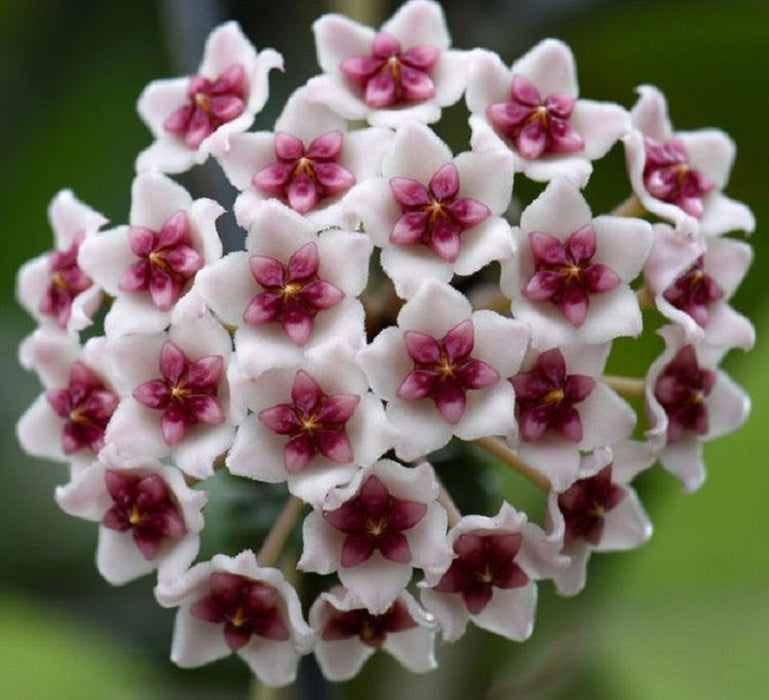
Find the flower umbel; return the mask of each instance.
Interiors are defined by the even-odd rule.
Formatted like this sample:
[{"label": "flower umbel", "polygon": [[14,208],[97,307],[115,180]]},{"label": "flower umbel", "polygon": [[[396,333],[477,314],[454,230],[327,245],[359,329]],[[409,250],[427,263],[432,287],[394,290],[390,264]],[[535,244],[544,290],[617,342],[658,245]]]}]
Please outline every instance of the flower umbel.
[{"label": "flower umbel", "polygon": [[[69,465],[69,479],[54,496],[62,510],[98,526],[96,567],[115,586],[152,573],[159,605],[177,608],[170,658],[181,667],[195,667],[235,654],[267,686],[293,683],[301,656],[314,652],[321,672],[332,681],[350,680],[379,649],[417,674],[436,668],[435,640],[458,641],[469,623],[519,643],[533,635],[539,580],[551,579],[560,595],[574,595],[584,587],[591,553],[632,549],[647,541],[653,530],[632,481],[658,462],[693,492],[705,478],[702,443],[738,428],[748,416],[749,398],[719,367],[728,350],[753,346],[756,331],[730,303],[752,259],[751,246],[726,234],[755,228],[748,207],[722,194],[735,153],[734,143],[719,130],[673,132],[662,93],[645,85],[633,110],[580,96],[574,55],[564,42],[546,38],[508,66],[491,50],[453,50],[442,6],[431,0],[409,0],[376,29],[332,13],[313,24],[320,72],[273,110],[278,119],[248,131],[268,99],[268,74],[283,61],[271,48],[258,52],[233,21],[212,30],[195,75],[149,83],[136,105],[155,141],[137,157],[128,221],[103,232],[104,218],[63,190],[51,203],[52,251],[24,265],[17,278],[17,298],[40,326],[22,342],[18,359],[45,387],[16,425],[25,452]],[[165,173],[181,173],[210,158],[238,191],[232,209],[245,244],[225,254],[215,221],[226,211],[216,200],[194,196]],[[592,170],[619,139],[625,144],[630,197],[610,213],[594,213]],[[659,326],[666,348],[648,367],[622,341]],[[496,471],[509,468],[546,495],[531,514],[519,510],[520,491]],[[244,540],[261,547],[197,561],[204,527],[217,529],[205,550]],[[433,124],[465,95],[471,136]],[[520,178],[543,184],[535,196]],[[317,575],[304,586],[299,571]]]}]

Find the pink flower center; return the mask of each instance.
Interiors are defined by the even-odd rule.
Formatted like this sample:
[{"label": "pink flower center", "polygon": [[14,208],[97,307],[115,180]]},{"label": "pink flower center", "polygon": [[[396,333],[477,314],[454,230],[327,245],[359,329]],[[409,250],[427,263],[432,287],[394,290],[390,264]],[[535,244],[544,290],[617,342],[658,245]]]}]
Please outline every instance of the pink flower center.
[{"label": "pink flower center", "polygon": [[653,197],[676,205],[692,216],[701,219],[703,212],[703,197],[715,188],[715,182],[699,170],[692,168],[688,161],[688,154],[682,140],[678,138],[673,138],[661,144],[647,136],[644,140],[646,155],[643,177],[646,188]]},{"label": "pink flower center", "polygon": [[544,232],[530,232],[529,238],[535,271],[522,291],[523,295],[531,301],[540,302],[548,301],[558,306],[565,317],[574,327],[580,327],[585,321],[589,307],[589,294],[608,292],[617,288],[621,283],[620,277],[606,265],[591,262],[596,252],[596,232],[589,223],[573,233],[563,243],[557,238]]},{"label": "pink flower center", "polygon": [[664,298],[677,308],[688,314],[702,327],[707,326],[709,318],[709,306],[724,297],[724,293],[719,284],[703,270],[703,260],[702,256],[664,292]]},{"label": "pink flower center", "polygon": [[465,411],[467,391],[487,388],[498,381],[499,375],[495,369],[486,363],[471,357],[474,344],[474,328],[471,320],[465,320],[454,326],[440,341],[418,331],[404,331],[404,338],[407,351],[414,363],[414,368],[403,380],[397,391],[398,398],[405,400],[432,398],[444,419],[453,425],[460,421]]},{"label": "pink flower center", "polygon": [[345,428],[351,418],[360,401],[360,396],[352,394],[326,394],[315,380],[304,370],[298,370],[291,391],[292,403],[280,404],[261,411],[257,417],[267,428],[280,435],[286,435],[290,437],[284,448],[284,464],[287,471],[293,473],[302,469],[310,463],[318,452],[331,461],[339,463],[351,463],[354,459],[353,450]]},{"label": "pink flower center", "polygon": [[164,480],[157,474],[141,475],[114,469],[107,469],[104,476],[106,487],[114,504],[104,515],[102,523],[105,527],[122,532],[131,530],[135,543],[144,557],[149,560],[155,559],[166,539],[180,539],[188,533],[177,504]]},{"label": "pink flower center", "polygon": [[159,366],[162,377],[144,383],[134,390],[133,397],[148,408],[162,410],[161,428],[164,440],[172,447],[182,440],[192,426],[199,423],[214,425],[224,422],[225,414],[217,396],[219,384],[223,369],[223,358],[219,355],[206,356],[191,362],[178,345],[169,340],[164,343],[160,353]]},{"label": "pink flower center", "polygon": [[706,435],[709,429],[708,410],[704,400],[712,390],[716,380],[716,374],[713,370],[699,367],[694,349],[690,344],[680,349],[655,382],[654,395],[668,415],[668,429],[667,434],[669,442],[676,442],[682,437],[685,431],[690,431],[700,435]]},{"label": "pink flower center", "polygon": [[265,290],[252,299],[243,316],[245,322],[258,325],[274,322],[279,322],[290,339],[299,346],[304,346],[311,335],[317,313],[330,308],[341,302],[345,295],[338,287],[320,278],[318,272],[320,262],[317,245],[311,241],[292,254],[286,266],[272,257],[253,255],[248,262],[256,282]]},{"label": "pink flower center", "polygon": [[460,235],[464,230],[477,225],[490,216],[490,211],[487,206],[474,199],[457,197],[460,184],[457,168],[452,162],[440,168],[432,177],[427,188],[415,180],[403,177],[395,177],[390,180],[390,188],[403,213],[390,234],[389,240],[396,244],[421,244],[430,248],[441,258],[452,263],[456,261],[460,252]]},{"label": "pink flower center", "polygon": [[517,531],[497,534],[466,533],[459,536],[454,543],[454,551],[456,555],[450,567],[435,587],[435,590],[444,593],[460,593],[470,613],[479,614],[486,606],[492,597],[494,588],[509,589],[524,586],[529,582],[529,577],[514,560],[519,551],[522,541],[522,535]]},{"label": "pink flower center", "polygon": [[254,188],[279,197],[288,202],[292,209],[304,215],[312,209],[322,200],[346,191],[355,184],[355,177],[345,168],[339,165],[343,141],[343,134],[337,130],[322,135],[313,140],[306,150],[301,140],[291,134],[279,132],[275,136],[275,155],[278,161],[256,173],[251,180]]},{"label": "pink flower center", "polygon": [[558,496],[558,506],[565,520],[565,545],[577,539],[582,539],[593,545],[598,545],[603,535],[606,513],[618,505],[626,495],[626,491],[612,482],[612,465],[608,465],[597,474],[591,477],[579,480]]},{"label": "pink flower center", "polygon": [[431,45],[417,46],[402,52],[399,40],[385,33],[379,33],[374,39],[372,54],[352,57],[341,62],[340,69],[342,73],[349,81],[363,89],[365,102],[372,109],[392,107],[428,100],[435,95],[435,87],[429,74],[440,56],[440,49]]},{"label": "pink flower center", "polygon": [[538,440],[549,430],[572,442],[579,443],[582,439],[583,430],[580,415],[573,405],[586,399],[595,387],[595,380],[587,375],[566,374],[566,365],[561,351],[556,348],[539,355],[533,368],[529,371],[520,373],[511,378],[516,395],[516,411],[522,439],[529,442]]},{"label": "pink flower center", "polygon": [[224,624],[223,634],[230,649],[234,652],[240,649],[248,643],[253,634],[274,641],[286,641],[291,637],[281,612],[282,602],[280,593],[274,586],[239,575],[223,572],[214,572],[209,579],[210,593],[192,606],[191,614],[198,619],[216,624]]},{"label": "pink flower center", "polygon": [[246,95],[245,70],[241,64],[237,63],[228,67],[213,81],[202,76],[191,77],[187,92],[188,98],[187,103],[175,110],[165,121],[164,128],[168,131],[181,137],[191,149],[197,149],[203,140],[211,134],[223,124],[233,120],[244,112]]},{"label": "pink flower center", "polygon": [[94,453],[98,453],[104,443],[104,431],[119,401],[118,397],[106,387],[99,377],[81,361],[73,363],[70,372],[68,387],[48,391],[46,397],[54,412],[65,420],[62,436],[62,449],[65,454],[71,454],[85,448],[91,449]]},{"label": "pink flower center", "polygon": [[511,142],[522,157],[531,160],[549,153],[571,153],[583,150],[585,141],[569,122],[576,103],[576,96],[558,93],[551,94],[543,100],[537,87],[529,80],[521,75],[514,75],[510,100],[488,106],[486,112],[488,119]]},{"label": "pink flower center", "polygon": [[204,265],[204,260],[192,245],[188,218],[185,211],[180,210],[169,219],[157,233],[145,227],[131,227],[128,232],[129,242],[132,250],[139,259],[127,268],[120,281],[120,289],[127,292],[148,291],[154,304],[162,311],[169,311],[182,294],[188,283]]},{"label": "pink flower center", "polygon": [[411,616],[403,602],[395,601],[383,614],[373,614],[364,608],[355,609],[347,611],[338,610],[327,602],[324,609],[325,622],[321,631],[321,638],[325,641],[334,641],[357,637],[366,645],[375,648],[380,648],[390,633],[396,633],[414,628],[417,624]]},{"label": "pink flower center", "polygon": [[377,476],[371,474],[362,485],[358,495],[333,511],[323,510],[323,518],[333,527],[346,535],[341,554],[341,566],[351,567],[368,560],[375,550],[379,550],[384,557],[396,563],[407,564],[411,562],[412,556],[408,541],[403,532],[410,529],[420,522],[427,512],[427,503],[396,498],[390,494],[387,488]]},{"label": "pink flower center", "polygon": [[51,277],[51,281],[40,302],[39,308],[40,312],[53,317],[61,328],[66,328],[71,314],[71,309],[73,301],[78,295],[92,286],[94,282],[78,266],[77,259],[79,248],[84,236],[78,235],[68,249],[63,251],[54,250],[49,255],[48,263]]}]

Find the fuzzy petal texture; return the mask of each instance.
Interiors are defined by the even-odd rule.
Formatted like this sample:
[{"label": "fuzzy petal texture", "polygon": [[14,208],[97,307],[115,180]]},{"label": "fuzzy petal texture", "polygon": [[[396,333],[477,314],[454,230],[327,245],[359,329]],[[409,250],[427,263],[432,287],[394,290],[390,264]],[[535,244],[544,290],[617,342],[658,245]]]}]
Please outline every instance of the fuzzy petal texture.
[{"label": "fuzzy petal texture", "polygon": [[369,346],[360,351],[358,359],[368,377],[375,394],[387,402],[387,415],[396,431],[395,453],[403,459],[412,460],[445,445],[454,433],[466,440],[486,435],[514,435],[515,427],[512,412],[504,409],[512,405],[512,396],[505,382],[496,382],[484,388],[466,391],[464,414],[452,425],[444,417],[432,398],[413,401],[398,398],[398,388],[414,366],[403,339],[403,331],[417,331],[439,340],[462,321],[471,320],[475,331],[475,344],[470,356],[491,366],[501,378],[519,366],[528,341],[528,334],[524,324],[488,311],[472,313],[468,300],[456,290],[429,279],[422,285],[417,293],[401,310],[398,317],[398,328],[389,328],[380,333]]},{"label": "fuzzy petal texture", "polygon": [[294,589],[277,569],[259,567],[253,552],[246,550],[234,558],[216,554],[212,560],[198,564],[181,576],[173,580],[161,581],[154,591],[158,602],[165,607],[179,607],[175,623],[171,657],[176,664],[184,668],[196,667],[232,653],[225,640],[221,624],[207,622],[191,614],[192,607],[210,593],[210,574],[219,572],[240,576],[274,588],[279,596],[276,609],[290,636],[286,641],[274,640],[253,633],[248,643],[236,652],[265,684],[275,686],[286,685],[294,681],[300,655],[307,653],[314,643],[315,635],[303,619],[300,602]]},{"label": "fuzzy petal texture", "polygon": [[[379,35],[370,28],[339,15],[324,15],[313,24],[319,64],[326,74],[312,79],[307,86],[308,97],[327,106],[347,119],[365,119],[374,126],[397,128],[411,121],[431,123],[439,120],[442,108],[458,101],[466,85],[466,52],[450,50],[450,39],[442,9],[438,3],[422,0],[412,0],[403,5],[381,28]],[[401,53],[417,47],[430,46],[438,50],[437,60],[428,71],[434,89],[426,91],[423,99],[390,107],[370,106],[377,103],[365,100],[371,94],[373,80],[369,82],[367,92],[344,77],[340,64],[354,57],[370,57],[377,37],[387,35],[399,42]],[[422,82],[426,84],[423,73],[415,73],[410,66],[404,66],[403,75],[422,76]],[[390,77],[389,71],[378,74],[380,81]]]},{"label": "fuzzy petal texture", "polygon": [[153,460],[139,460],[135,462],[117,464],[99,461],[81,473],[67,485],[58,487],[56,491],[56,500],[60,507],[71,515],[99,522],[115,504],[110,495],[105,480],[105,472],[109,469],[121,471],[130,478],[156,475],[162,480],[178,508],[178,514],[184,524],[186,532],[181,538],[165,538],[159,552],[151,559],[146,558],[139,549],[130,530],[120,531],[100,526],[96,560],[99,571],[105,579],[114,585],[122,585],[157,568],[159,577],[163,579],[172,578],[179,575],[187,569],[195,557],[199,547],[199,535],[204,525],[202,510],[207,501],[207,493],[190,489],[177,469],[163,465]]},{"label": "fuzzy petal texture", "polygon": [[[744,424],[750,412],[750,396],[724,372],[716,367],[728,348],[708,346],[702,343],[692,344],[686,342],[684,331],[678,326],[668,325],[658,331],[665,341],[666,349],[652,364],[646,377],[645,396],[645,408],[650,427],[646,432],[646,437],[653,449],[657,450],[661,464],[681,480],[685,492],[693,492],[701,486],[706,475],[702,454],[702,443],[736,430]],[[713,372],[713,382],[710,391],[701,399],[707,414],[707,430],[701,435],[686,429],[678,440],[671,442],[668,438],[669,417],[654,392],[657,380],[683,347],[692,346],[699,369]]]},{"label": "fuzzy petal texture", "polygon": [[[734,143],[728,135],[717,129],[705,129],[689,132],[674,132],[668,113],[666,100],[662,92],[653,86],[644,85],[637,88],[639,99],[631,111],[633,130],[623,137],[628,171],[633,191],[647,210],[673,223],[678,227],[692,234],[698,230],[707,236],[720,235],[729,231],[740,230],[750,233],[755,229],[755,217],[745,205],[725,197],[720,191],[726,186],[736,150]],[[663,145],[672,138],[678,138],[685,149],[688,164],[712,183],[712,189],[699,197],[702,211],[699,220],[674,203],[653,196],[647,187],[644,178],[647,156],[644,140],[645,136]]]},{"label": "fuzzy petal texture", "polygon": [[[56,284],[54,265],[56,257],[70,251],[77,255],[82,244],[92,238],[107,222],[106,218],[75,197],[71,190],[60,190],[48,206],[48,219],[54,235],[54,243],[52,251],[27,262],[19,269],[16,279],[15,292],[18,302],[39,324],[63,329],[70,333],[75,333],[91,325],[92,319],[102,302],[102,293],[100,285],[91,282],[90,286],[80,287],[68,302],[67,310],[61,314],[44,312],[42,308],[52,286]],[[80,267],[77,260],[72,260],[75,269]],[[63,270],[65,279],[68,270]]]},{"label": "fuzzy petal texture", "polygon": [[[156,141],[138,155],[136,165],[137,171],[155,169],[170,173],[179,173],[205,161],[211,152],[227,152],[230,148],[229,136],[248,130],[255,116],[263,107],[268,97],[268,74],[272,69],[283,69],[283,59],[275,50],[267,49],[257,53],[236,22],[228,22],[214,29],[207,39],[202,62],[196,77],[152,81],[143,91],[136,105],[140,116],[155,137]],[[203,78],[213,82],[222,78],[222,74],[237,64],[243,69],[243,87],[242,108],[237,116],[225,118],[193,146],[189,146],[184,139],[165,128],[166,121],[185,105],[192,104],[187,92],[191,82]]]},{"label": "fuzzy petal texture", "polygon": [[[176,307],[169,332],[145,336],[131,335],[110,339],[107,346],[108,359],[114,381],[123,397],[106,431],[105,440],[119,460],[128,460],[144,457],[161,458],[170,454],[178,467],[195,478],[204,478],[212,475],[214,460],[230,446],[234,433],[234,427],[230,415],[230,396],[226,377],[228,364],[232,353],[230,336],[204,307],[192,292],[185,298],[189,303]],[[168,339],[177,345],[192,362],[202,357],[217,356],[222,357],[222,370],[216,393],[218,402],[223,412],[223,419],[211,425],[200,423],[192,425],[181,440],[172,445],[165,441],[161,427],[164,411],[149,408],[135,400],[133,393],[136,388],[159,377],[161,373],[158,365],[162,347]]]},{"label": "fuzzy petal texture", "polygon": [[[563,42],[553,39],[544,39],[508,69],[495,53],[482,50],[472,51],[469,63],[469,78],[466,99],[470,111],[471,143],[474,150],[509,149],[515,157],[515,171],[521,171],[530,179],[547,182],[557,177],[564,177],[580,187],[584,187],[593,171],[591,161],[603,157],[617,140],[629,130],[630,122],[627,112],[619,105],[577,99],[578,89],[573,53]],[[509,103],[514,76],[524,78],[540,93],[532,103],[532,110],[537,102],[559,95],[576,101],[566,123],[573,129],[581,140],[583,146],[574,152],[561,153],[548,152],[533,158],[523,157],[513,144],[488,118],[487,107]]]},{"label": "fuzzy petal texture", "polygon": [[[502,263],[501,287],[504,294],[513,300],[513,311],[516,317],[529,322],[532,330],[532,345],[542,349],[575,341],[599,344],[618,336],[637,336],[643,328],[638,302],[628,283],[639,274],[652,246],[654,235],[650,225],[642,220],[603,216],[593,219],[587,204],[577,188],[563,178],[551,181],[544,192],[522,213],[520,229],[513,229],[518,242],[519,253],[512,261]],[[561,307],[549,300],[534,301],[522,294],[537,269],[529,236],[534,233],[547,233],[565,245],[570,236],[590,223],[595,231],[596,250],[588,263],[607,266],[622,283],[609,291],[588,294],[588,304],[584,321],[576,327],[564,314]]]},{"label": "fuzzy petal texture", "polygon": [[454,641],[463,635],[468,620],[472,620],[478,626],[516,641],[524,641],[532,634],[537,592],[534,580],[553,577],[566,566],[568,560],[559,555],[560,544],[551,541],[539,527],[528,522],[525,514],[517,511],[505,502],[497,515],[492,518],[474,515],[464,517],[448,533],[449,544],[453,546],[462,535],[495,536],[514,533],[521,536],[520,546],[514,557],[514,562],[529,579],[524,585],[510,588],[492,586],[490,598],[478,613],[470,612],[460,593],[446,593],[433,589],[449,568],[430,572],[420,585],[422,602],[439,619],[445,640]]},{"label": "fuzzy petal texture", "polygon": [[[382,249],[382,266],[393,281],[399,297],[410,298],[417,291],[422,280],[429,277],[448,283],[454,274],[468,275],[476,272],[493,260],[507,259],[513,255],[515,248],[510,228],[501,216],[509,204],[512,186],[513,164],[511,155],[503,152],[463,153],[454,158],[446,145],[428,128],[419,124],[408,124],[399,130],[388,154],[383,161],[382,180],[366,182],[352,190],[344,205],[350,217],[359,219],[367,232]],[[428,229],[424,221],[417,226],[415,243],[410,243],[395,234],[404,226],[404,212],[394,199],[392,188],[397,178],[407,178],[427,187],[434,175],[451,162],[459,176],[459,189],[443,205],[449,213],[461,201],[473,200],[473,206],[487,210],[476,224],[453,219],[459,235],[456,251],[439,255],[434,248],[418,242]],[[438,227],[429,229],[432,240],[436,240]],[[407,216],[415,217],[421,213],[414,209]],[[491,171],[496,177],[488,177]]]},{"label": "fuzzy petal texture", "polygon": [[[624,441],[613,448],[597,450],[582,458],[576,479],[587,479],[596,475],[607,466],[611,466],[612,483],[623,490],[623,496],[617,505],[605,513],[600,541],[595,545],[581,538],[575,539],[563,548],[563,554],[567,556],[569,564],[555,576],[556,590],[562,595],[569,596],[576,595],[585,586],[587,562],[592,551],[622,551],[636,548],[648,541],[652,533],[652,525],[637,495],[629,484],[636,475],[652,466],[655,461],[654,453],[647,444],[633,441]],[[563,540],[564,518],[558,506],[558,497],[567,487],[550,493],[547,505],[547,517],[551,539],[556,542]]]},{"label": "fuzzy petal texture", "polygon": [[385,558],[377,549],[363,562],[353,566],[341,567],[342,550],[346,535],[329,524],[318,511],[311,513],[305,520],[303,527],[304,550],[297,567],[302,570],[323,573],[337,572],[343,584],[352,591],[373,614],[382,613],[391,605],[408,583],[414,566],[429,571],[446,567],[450,557],[445,538],[447,519],[446,512],[436,501],[438,489],[432,469],[426,462],[412,468],[406,468],[385,458],[370,467],[359,470],[350,483],[331,492],[325,502],[323,511],[333,511],[356,496],[365,480],[372,475],[377,476],[393,497],[427,504],[426,514],[415,525],[402,532],[408,542],[411,554],[411,563],[399,563]]},{"label": "fuzzy petal texture", "polygon": [[232,450],[228,454],[226,463],[232,473],[271,483],[287,481],[289,490],[300,498],[317,506],[321,504],[329,491],[350,481],[360,465],[367,466],[379,459],[392,445],[393,436],[381,402],[369,392],[365,376],[354,362],[352,349],[342,341],[335,341],[308,352],[302,367],[320,386],[327,395],[343,395],[360,396],[360,401],[344,427],[353,453],[353,460],[340,462],[332,460],[317,452],[307,466],[297,471],[287,470],[284,464],[284,452],[288,439],[285,435],[279,435],[258,419],[260,413],[273,407],[291,402],[291,392],[296,376],[296,369],[276,369],[266,372],[254,381],[247,381],[232,388],[238,402],[242,402],[254,413],[240,425]]}]

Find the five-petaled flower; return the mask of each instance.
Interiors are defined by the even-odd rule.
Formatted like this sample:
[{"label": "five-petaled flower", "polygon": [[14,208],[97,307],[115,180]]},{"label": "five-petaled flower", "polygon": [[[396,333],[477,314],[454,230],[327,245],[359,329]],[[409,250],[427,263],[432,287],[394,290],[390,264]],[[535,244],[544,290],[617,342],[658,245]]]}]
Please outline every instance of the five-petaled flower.
[{"label": "five-petaled flower", "polygon": [[304,621],[298,596],[279,570],[260,566],[252,552],[247,550],[234,557],[216,555],[211,560],[196,565],[180,576],[160,581],[155,590],[156,598],[164,607],[179,607],[176,619],[171,655],[173,661],[184,668],[196,667],[235,653],[243,659],[260,680],[267,684],[277,686],[287,685],[295,679],[299,657],[310,651],[316,636]]},{"label": "five-petaled flower", "polygon": [[496,149],[511,150],[516,169],[535,181],[549,181],[556,177],[563,177],[584,188],[592,171],[592,161],[602,158],[629,128],[629,118],[625,109],[616,104],[579,99],[575,62],[571,50],[563,43],[554,39],[544,39],[507,69],[498,56],[490,51],[476,50],[470,54],[468,87],[466,97],[470,112],[471,142],[474,150],[482,151]]},{"label": "five-petaled flower", "polygon": [[504,501],[498,514],[492,518],[476,515],[465,516],[448,532],[448,541],[453,550],[453,559],[445,569],[428,572],[420,584],[422,604],[440,621],[444,639],[452,641],[463,636],[468,620],[472,620],[478,626],[517,641],[523,641],[531,635],[537,597],[536,580],[555,576],[567,563],[558,553],[560,543],[552,542],[538,526],[528,522],[525,514],[517,511]]},{"label": "five-petaled flower", "polygon": [[310,80],[307,86],[310,98],[326,105],[348,119],[366,119],[373,125],[397,128],[411,121],[431,123],[440,119],[441,109],[458,101],[466,85],[467,52],[449,49],[450,39],[441,7],[438,3],[425,0],[409,0],[377,31],[338,15],[324,15],[313,26],[319,63],[325,74]]},{"label": "five-petaled flower", "polygon": [[662,465],[681,480],[686,491],[694,491],[700,487],[706,477],[702,453],[702,443],[737,429],[746,420],[750,405],[749,397],[727,374],[716,367],[729,348],[688,342],[681,326],[667,325],[658,331],[666,343],[665,351],[652,364],[646,376],[645,387],[646,410],[651,427],[646,432],[647,440],[657,452]]},{"label": "five-petaled flower", "polygon": [[270,48],[257,53],[236,22],[229,22],[214,29],[207,39],[202,62],[196,75],[183,78],[156,80],[148,84],[138,99],[137,110],[155,138],[155,142],[139,154],[136,164],[138,171],[157,169],[163,172],[180,173],[206,160],[211,152],[227,152],[230,148],[230,136],[247,130],[268,99],[268,72],[283,67],[282,56]]},{"label": "five-petaled flower", "polygon": [[551,491],[549,495],[546,516],[550,541],[562,544],[562,554],[566,556],[567,565],[557,572],[554,579],[558,592],[563,595],[575,595],[585,586],[587,562],[592,551],[604,552],[629,550],[640,546],[652,536],[652,526],[630,482],[642,471],[649,468],[656,458],[653,450],[645,443],[627,440],[614,445],[611,449],[600,448],[582,457],[575,480],[564,488]]},{"label": "five-petaled flower", "polygon": [[707,236],[720,235],[736,229],[751,233],[755,227],[754,216],[745,204],[726,197],[722,192],[727,183],[735,154],[735,144],[728,135],[718,129],[703,129],[687,132],[674,132],[669,116],[665,97],[657,88],[645,85],[638,88],[639,99],[630,112],[633,128],[623,137],[629,177],[634,193],[647,210],[685,229],[690,235],[701,233]]},{"label": "five-petaled flower", "polygon": [[103,216],[76,198],[71,190],[62,190],[52,200],[48,209],[48,218],[54,234],[53,250],[25,263],[18,272],[16,283],[16,295],[19,302],[40,325],[51,325],[70,332],[80,331],[92,323],[92,318],[102,302],[102,288],[82,266],[79,258],[83,244],[93,238],[99,229],[108,222]]},{"label": "five-petaled flower", "polygon": [[298,370],[291,389],[291,403],[279,404],[259,411],[258,418],[264,425],[277,434],[290,436],[284,448],[284,464],[288,472],[295,472],[307,467],[317,452],[334,462],[345,463],[353,461],[353,451],[345,428],[362,398],[355,394],[326,394],[313,377],[303,370]]},{"label": "five-petaled flower", "polygon": [[450,557],[445,538],[447,519],[446,512],[437,502],[438,488],[432,468],[426,462],[410,469],[391,460],[381,460],[374,465],[358,471],[349,483],[330,492],[322,507],[309,514],[303,524],[304,551],[298,565],[301,570],[327,573],[336,572],[342,582],[371,613],[382,614],[390,607],[409,582],[414,566],[426,571],[447,566]]},{"label": "five-petaled flower", "polygon": [[216,425],[225,421],[225,415],[217,395],[224,365],[222,356],[217,355],[205,356],[190,360],[181,348],[169,339],[162,346],[159,358],[159,367],[162,377],[145,382],[134,389],[133,396],[137,401],[149,408],[163,411],[161,426],[163,438],[170,447],[182,440],[192,426],[198,423]]},{"label": "five-petaled flower", "polygon": [[96,559],[97,569],[112,584],[121,585],[156,569],[160,580],[176,578],[189,567],[197,554],[204,522],[202,511],[208,501],[208,493],[187,486],[182,474],[177,468],[144,458],[128,462],[115,460],[108,446],[99,456],[98,460],[79,473],[67,484],[56,489],[56,501],[63,510],[73,516],[100,523]]},{"label": "five-petaled flower", "polygon": [[382,613],[372,613],[349,591],[337,586],[330,591],[320,595],[309,610],[309,623],[319,633],[314,651],[324,675],[331,680],[338,681],[346,680],[355,676],[367,659],[380,648],[390,654],[411,671],[421,673],[434,669],[437,665],[433,649],[438,625],[432,615],[423,610],[408,592],[404,592]]}]

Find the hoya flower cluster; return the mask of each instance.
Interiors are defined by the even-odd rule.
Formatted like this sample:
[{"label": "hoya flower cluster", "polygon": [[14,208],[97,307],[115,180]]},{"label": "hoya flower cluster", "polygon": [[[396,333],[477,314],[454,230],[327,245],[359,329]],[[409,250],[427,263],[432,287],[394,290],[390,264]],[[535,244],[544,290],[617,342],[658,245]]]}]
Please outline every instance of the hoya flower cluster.
[{"label": "hoya flower cluster", "polygon": [[[703,482],[702,443],[739,427],[748,412],[748,396],[717,366],[727,350],[752,346],[754,327],[728,304],[751,260],[751,247],[724,234],[754,230],[751,211],[723,194],[736,149],[727,135],[716,130],[676,132],[660,91],[644,85],[632,110],[580,96],[572,52],[559,40],[544,40],[508,67],[494,52],[453,49],[439,4],[411,0],[377,30],[334,14],[313,24],[320,74],[292,94],[271,131],[247,131],[268,99],[269,73],[283,62],[271,48],[257,52],[234,22],[212,31],[197,75],[150,83],[137,107],[156,140],[137,158],[129,221],[115,227],[65,189],[50,204],[55,248],[21,268],[17,298],[40,325],[21,345],[20,363],[38,374],[45,390],[18,422],[18,439],[30,454],[69,464],[69,479],[55,494],[65,512],[99,523],[97,569],[114,585],[156,571],[158,604],[178,608],[171,656],[181,667],[199,666],[234,652],[268,685],[291,683],[301,655],[313,652],[328,679],[347,680],[380,646],[414,672],[434,668],[436,635],[454,642],[471,623],[518,642],[532,635],[539,579],[551,579],[564,596],[583,588],[590,552],[631,549],[648,540],[652,529],[631,481],[658,461],[692,491]],[[506,501],[494,513],[459,513],[430,458],[453,440],[474,442],[534,481],[548,494],[542,512],[528,515]],[[224,552],[195,564],[206,522],[207,480],[227,469],[236,483],[286,484],[286,506],[260,551]],[[169,177],[214,157],[239,193],[233,212],[246,233],[245,250],[223,254],[215,223],[225,209],[212,199],[194,197]],[[639,300],[659,310],[666,350],[636,381],[603,375],[615,339],[644,331]],[[620,140],[624,146],[632,198],[613,213],[593,212],[583,193],[594,166]],[[287,533],[302,515],[299,570],[324,575],[328,585],[316,600],[303,600],[275,565]],[[432,129],[444,109],[465,99],[472,137],[456,154]],[[531,203],[513,199],[520,177],[540,183],[541,192]],[[645,395],[644,425],[621,393]],[[104,306],[103,327],[87,328]]]}]

